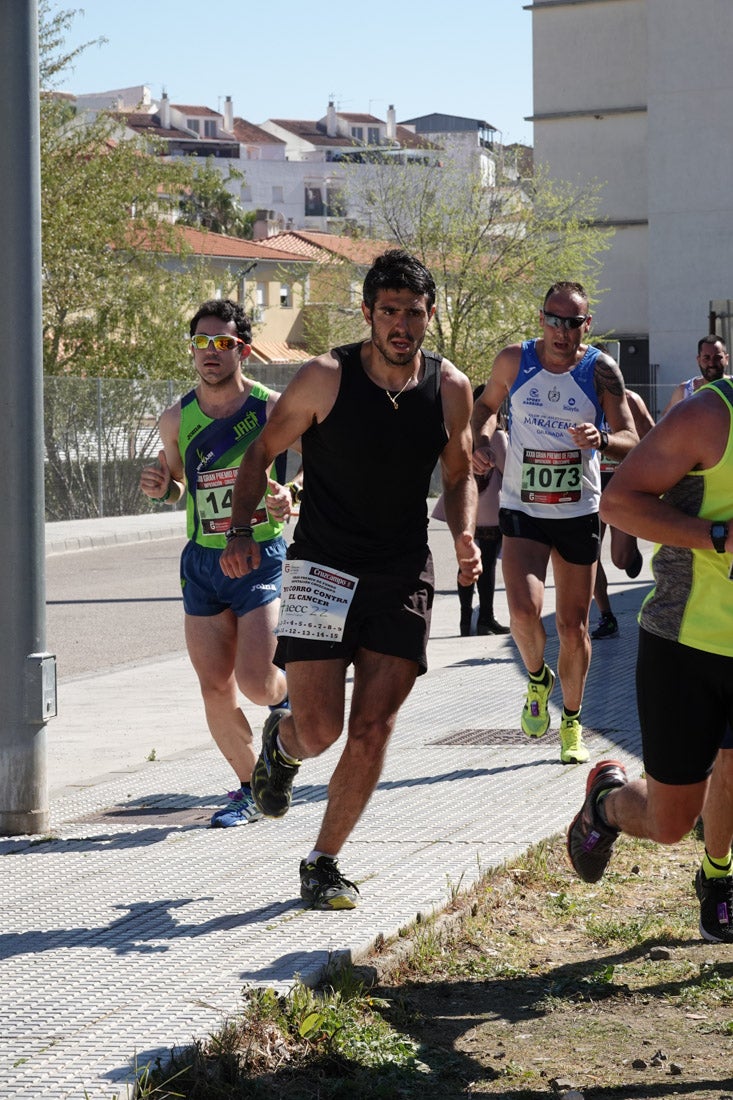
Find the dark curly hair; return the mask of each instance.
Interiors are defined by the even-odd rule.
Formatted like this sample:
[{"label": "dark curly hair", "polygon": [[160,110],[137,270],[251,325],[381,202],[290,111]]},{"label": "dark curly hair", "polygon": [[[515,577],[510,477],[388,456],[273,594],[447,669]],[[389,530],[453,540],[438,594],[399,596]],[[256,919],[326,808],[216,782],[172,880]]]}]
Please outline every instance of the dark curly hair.
[{"label": "dark curly hair", "polygon": [[426,295],[428,302],[428,310],[431,310],[435,302],[436,292],[435,282],[429,271],[418,259],[401,249],[391,249],[377,257],[365,278],[363,286],[363,300],[368,309],[372,311],[379,290],[396,290],[407,289],[417,295]]},{"label": "dark curly hair", "polygon": [[251,344],[252,331],[251,322],[241,305],[230,299],[211,299],[202,303],[190,322],[190,336],[194,335],[199,321],[205,317],[216,317],[226,323],[234,320],[236,327],[237,335],[247,344]]}]

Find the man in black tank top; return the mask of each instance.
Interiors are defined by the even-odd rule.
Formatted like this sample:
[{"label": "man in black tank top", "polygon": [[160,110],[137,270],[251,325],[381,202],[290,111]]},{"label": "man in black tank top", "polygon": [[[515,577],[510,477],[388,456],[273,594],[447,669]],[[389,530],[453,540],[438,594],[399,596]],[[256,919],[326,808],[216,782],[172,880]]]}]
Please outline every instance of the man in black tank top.
[{"label": "man in black tank top", "polygon": [[290,710],[281,709],[268,718],[251,786],[262,813],[278,818],[289,810],[293,780],[303,759],[320,755],[338,739],[344,726],[346,672],[354,665],[353,691],[345,746],[330,781],[328,805],[313,850],[300,862],[301,895],[306,905],[318,909],[352,909],[359,891],[338,869],[337,856],[365,808],[378,781],[397,714],[419,674],[426,670],[426,648],[433,597],[433,567],[427,539],[427,501],[431,472],[441,462],[447,522],[453,535],[460,577],[470,585],[480,573],[480,552],[473,540],[477,495],[471,468],[471,388],[467,378],[445,359],[420,349],[434,310],[435,283],[424,265],[403,251],[391,250],[378,257],[365,278],[362,309],[372,334],[365,342],[333,350],[305,364],[287,388],[265,428],[246,453],[235,483],[231,537],[220,559],[223,572],[234,579],[258,567],[259,549],[244,526],[255,498],[259,501],[271,459],[301,436],[304,482],[299,519],[284,568],[285,591],[276,662],[287,668]]}]

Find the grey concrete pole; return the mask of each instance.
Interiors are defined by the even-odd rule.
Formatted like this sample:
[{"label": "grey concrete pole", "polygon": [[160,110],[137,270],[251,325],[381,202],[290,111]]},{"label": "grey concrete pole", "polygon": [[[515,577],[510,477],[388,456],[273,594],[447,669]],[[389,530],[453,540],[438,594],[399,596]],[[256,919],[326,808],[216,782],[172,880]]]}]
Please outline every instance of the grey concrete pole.
[{"label": "grey concrete pole", "polygon": [[5,151],[0,177],[0,309],[3,337],[0,343],[0,390],[3,412],[3,467],[0,479],[0,835],[45,832],[49,825],[46,761],[46,721],[56,710],[55,658],[45,651],[45,596],[40,171],[40,144],[38,70],[38,17],[36,0],[0,0],[0,127]]}]

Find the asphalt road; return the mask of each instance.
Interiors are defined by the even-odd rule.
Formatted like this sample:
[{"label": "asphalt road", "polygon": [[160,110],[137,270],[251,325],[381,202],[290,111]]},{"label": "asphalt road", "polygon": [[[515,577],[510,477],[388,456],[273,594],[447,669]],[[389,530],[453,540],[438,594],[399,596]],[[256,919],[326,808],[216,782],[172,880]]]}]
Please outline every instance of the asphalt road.
[{"label": "asphalt road", "polygon": [[178,576],[178,563],[184,540],[175,537],[49,556],[46,561],[47,650],[56,654],[59,677],[70,678],[185,651],[182,604]]},{"label": "asphalt road", "polygon": [[[154,540],[52,555],[46,558],[47,650],[56,654],[59,678],[69,679],[185,652],[182,606],[178,575],[178,564],[184,538]],[[454,593],[455,561],[451,538],[444,523],[431,523],[430,542],[435,561],[437,591]],[[455,605],[456,631],[459,615],[457,596]]]}]

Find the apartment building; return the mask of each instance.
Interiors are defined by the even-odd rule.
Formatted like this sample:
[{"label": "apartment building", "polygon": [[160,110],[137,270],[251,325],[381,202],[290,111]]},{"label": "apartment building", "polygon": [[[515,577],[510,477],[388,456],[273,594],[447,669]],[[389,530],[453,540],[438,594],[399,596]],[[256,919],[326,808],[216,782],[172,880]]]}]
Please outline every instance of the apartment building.
[{"label": "apartment building", "polygon": [[330,101],[325,115],[317,120],[269,119],[258,126],[234,114],[232,98],[226,95],[221,111],[202,106],[172,103],[165,91],[159,101],[153,99],[146,84],[76,97],[78,112],[108,110],[119,117],[122,131],[163,142],[168,156],[212,157],[221,162],[223,173],[228,165],[243,173],[245,182],[231,184],[244,209],[259,212],[254,234],[259,240],[290,228],[339,232],[354,220],[345,187],[347,169],[379,160],[420,166],[436,162],[442,150],[431,141],[396,122],[395,108],[390,106],[384,121],[372,115],[339,112]]},{"label": "apartment building", "polygon": [[663,408],[673,384],[696,373],[696,341],[711,329],[724,335],[730,345],[730,303],[733,298],[733,278],[729,261],[733,231],[733,143],[729,138],[733,116],[733,73],[729,61],[729,43],[733,34],[733,4],[717,0],[587,0],[535,0],[526,6],[533,19],[534,163],[547,165],[555,178],[578,182],[602,181],[602,218],[616,230],[610,251],[604,254],[599,286],[606,288],[594,312],[596,330],[612,332],[619,345],[620,365],[629,384],[648,386],[657,411]]}]

